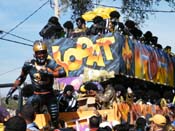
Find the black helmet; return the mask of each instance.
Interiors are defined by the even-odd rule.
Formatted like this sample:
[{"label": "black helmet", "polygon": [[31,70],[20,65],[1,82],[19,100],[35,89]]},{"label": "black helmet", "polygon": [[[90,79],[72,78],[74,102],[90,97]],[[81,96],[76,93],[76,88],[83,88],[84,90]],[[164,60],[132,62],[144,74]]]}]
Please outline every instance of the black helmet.
[{"label": "black helmet", "polygon": [[93,23],[97,24],[98,23],[102,22],[103,20],[104,19],[100,16],[96,16],[93,20]]},{"label": "black helmet", "polygon": [[48,22],[52,23],[53,24],[57,24],[58,22],[58,18],[54,16],[53,16],[49,18]]},{"label": "black helmet", "polygon": [[119,19],[120,17],[120,16],[119,12],[115,11],[112,11],[110,14],[110,18],[113,19],[114,18]]}]

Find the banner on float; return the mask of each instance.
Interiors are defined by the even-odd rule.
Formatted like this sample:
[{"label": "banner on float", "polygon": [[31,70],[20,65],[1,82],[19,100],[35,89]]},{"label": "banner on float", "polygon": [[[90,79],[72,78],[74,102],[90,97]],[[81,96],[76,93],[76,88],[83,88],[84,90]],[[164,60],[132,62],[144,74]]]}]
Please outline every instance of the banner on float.
[{"label": "banner on float", "polygon": [[116,74],[121,74],[152,82],[165,85],[174,87],[175,83],[175,58],[170,57],[170,56],[161,50],[159,50],[147,45],[145,45],[137,41],[133,41],[129,38],[118,33],[113,34],[106,34],[104,37],[100,36],[84,37],[86,36],[71,39],[69,38],[61,38],[52,42],[48,42],[49,53],[56,61],[56,62],[64,67],[70,77],[74,77],[78,76],[83,73],[85,67],[100,70],[115,71]]}]

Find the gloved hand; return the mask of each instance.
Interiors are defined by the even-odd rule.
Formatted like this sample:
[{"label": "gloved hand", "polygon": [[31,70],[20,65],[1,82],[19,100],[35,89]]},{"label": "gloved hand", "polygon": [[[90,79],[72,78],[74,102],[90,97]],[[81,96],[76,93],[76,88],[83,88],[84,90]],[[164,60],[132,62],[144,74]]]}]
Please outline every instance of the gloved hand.
[{"label": "gloved hand", "polygon": [[11,88],[8,93],[5,100],[6,104],[10,103],[8,102],[10,97],[11,97],[13,93],[13,92],[17,89]]}]

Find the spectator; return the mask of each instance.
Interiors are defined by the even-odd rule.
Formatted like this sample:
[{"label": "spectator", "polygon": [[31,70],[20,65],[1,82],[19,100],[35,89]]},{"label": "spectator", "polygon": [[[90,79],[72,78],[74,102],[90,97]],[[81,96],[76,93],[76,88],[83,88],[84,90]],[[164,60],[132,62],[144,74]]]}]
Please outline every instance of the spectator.
[{"label": "spectator", "polygon": [[122,33],[124,31],[124,27],[123,23],[119,22],[120,15],[119,12],[115,11],[112,11],[110,14],[110,19],[108,27],[109,29],[108,28],[109,32],[113,32],[118,31]]},{"label": "spectator", "polygon": [[108,127],[112,130],[112,124],[111,124],[109,120],[108,122],[108,114],[104,113],[102,116],[102,121],[99,126],[99,127],[103,128]]},{"label": "spectator", "polygon": [[131,20],[127,20],[125,23],[126,34],[129,35],[131,35],[131,32],[130,31],[135,28],[136,24],[135,22]]},{"label": "spectator", "polygon": [[126,93],[126,89],[123,85],[119,84],[115,84],[114,87],[116,94],[116,101],[117,103],[124,102],[124,97]]},{"label": "spectator", "polygon": [[66,85],[63,92],[58,96],[59,110],[61,112],[71,112],[76,111],[78,107],[78,103],[76,99],[76,97],[74,91],[75,91],[73,86],[71,85]]},{"label": "spectator", "polygon": [[49,18],[48,22],[39,33],[41,37],[42,35],[43,39],[57,39],[64,36],[64,30],[58,21],[58,18],[54,16],[53,16]]},{"label": "spectator", "polygon": [[166,46],[164,49],[164,51],[168,54],[172,53],[171,52],[171,47],[170,46]]},{"label": "spectator", "polygon": [[120,124],[113,127],[113,130],[116,131],[129,131],[129,129],[130,129],[128,124],[126,123],[122,124]]},{"label": "spectator", "polygon": [[73,30],[74,32],[74,26],[72,22],[70,21],[66,21],[63,25],[64,29],[65,27],[66,37],[69,38],[73,35],[72,34]]},{"label": "spectator", "polygon": [[26,129],[27,125],[25,121],[22,117],[18,116],[16,116],[9,118],[5,123],[5,127],[4,131],[26,131]]},{"label": "spectator", "polygon": [[141,30],[135,27],[131,29],[130,32],[133,36],[133,39],[137,40],[141,40],[142,34],[143,34]]},{"label": "spectator", "polygon": [[171,51],[171,46],[167,46],[164,48],[164,52],[165,52],[171,56],[175,56],[174,55]]},{"label": "spectator", "polygon": [[24,105],[22,109],[20,114],[21,116],[22,117],[23,117],[27,124],[27,129],[33,131],[39,131],[39,128],[34,121],[35,119],[35,114],[36,116],[34,109],[31,105]]},{"label": "spectator", "polygon": [[99,127],[101,121],[99,117],[94,115],[95,116],[91,116],[89,119],[89,128],[90,130],[88,131],[97,131]]},{"label": "spectator", "polygon": [[158,37],[156,36],[152,36],[151,40],[149,41],[151,41],[151,45],[154,47],[156,47],[158,43]]},{"label": "spectator", "polygon": [[87,95],[94,96],[97,94],[95,93],[103,93],[104,89],[101,85],[100,83],[96,82],[87,82],[80,86],[80,87],[79,91],[82,93],[86,93]]},{"label": "spectator", "polygon": [[101,107],[100,103],[96,102],[95,99],[96,94],[102,94],[104,90],[101,84],[97,82],[87,82],[85,83],[84,83],[80,86],[79,91],[79,97],[78,102],[79,100],[78,104],[79,102],[79,110],[89,110],[100,109]]},{"label": "spectator", "polygon": [[135,22],[131,20],[127,20],[125,23],[126,29],[128,33],[127,34],[132,36],[134,38],[132,39],[139,40],[140,40],[142,36],[142,34],[143,34],[141,30],[136,27],[136,23]]},{"label": "spectator", "polygon": [[147,126],[146,119],[144,117],[140,117],[136,119],[136,125],[135,123],[136,129],[136,131],[146,131],[146,124]]},{"label": "spectator", "polygon": [[153,35],[151,31],[147,31],[143,36],[142,41],[144,44],[151,45],[151,42]]},{"label": "spectator", "polygon": [[111,84],[107,83],[104,84],[103,82],[104,91],[101,95],[101,92],[100,94],[98,93],[96,94],[96,98],[97,104],[98,102],[101,106],[101,109],[111,109],[114,101],[116,101],[116,93],[114,88]]},{"label": "spectator", "polygon": [[110,16],[110,20],[113,22],[118,22],[120,17],[120,13],[117,11],[113,11],[109,14]]},{"label": "spectator", "polygon": [[161,44],[157,43],[156,46],[157,49],[162,50],[163,48]]},{"label": "spectator", "polygon": [[166,123],[166,119],[163,115],[159,114],[155,114],[155,115],[148,120],[151,121],[151,127],[150,127],[152,131],[163,131],[163,129],[165,126],[167,122]]},{"label": "spectator", "polygon": [[173,125],[169,124],[168,124],[164,127],[163,131],[175,131],[175,127]]},{"label": "spectator", "polygon": [[127,103],[131,106],[133,104],[134,100],[134,94],[131,88],[129,87],[127,88],[126,99],[126,103]]},{"label": "spectator", "polygon": [[125,23],[126,28],[130,31],[132,29],[136,26],[136,23],[135,22],[131,20],[127,20]]},{"label": "spectator", "polygon": [[93,24],[91,26],[87,31],[87,35],[98,35],[105,34],[106,24],[105,20],[100,16],[96,16],[93,20]]},{"label": "spectator", "polygon": [[76,23],[77,27],[75,28],[73,33],[74,37],[79,37],[77,36],[85,35],[85,33],[87,29],[85,20],[81,17],[80,17],[76,19]]},{"label": "spectator", "polygon": [[65,69],[60,65],[59,65],[52,59],[48,59],[48,54],[46,42],[37,40],[38,41],[35,41],[33,46],[34,56],[35,58],[27,62],[25,62],[22,68],[21,73],[17,79],[15,81],[12,88],[9,91],[6,98],[6,102],[8,105],[8,101],[17,88],[19,86],[24,83],[24,82],[29,74],[30,76],[33,87],[33,94],[27,100],[27,104],[29,104],[33,106],[35,110],[36,113],[41,113],[41,107],[46,106],[51,117],[51,120],[52,128],[57,128],[58,124],[58,113],[59,113],[58,109],[58,105],[56,96],[55,96],[53,87],[54,79],[55,77],[59,78],[67,76],[66,75]]}]

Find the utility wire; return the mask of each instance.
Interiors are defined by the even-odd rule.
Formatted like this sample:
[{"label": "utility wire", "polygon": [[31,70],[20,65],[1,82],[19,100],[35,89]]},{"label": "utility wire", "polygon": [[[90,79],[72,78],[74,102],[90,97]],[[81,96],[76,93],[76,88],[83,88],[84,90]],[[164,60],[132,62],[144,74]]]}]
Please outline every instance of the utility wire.
[{"label": "utility wire", "polygon": [[2,76],[8,73],[12,72],[16,70],[18,70],[22,67],[17,67],[13,69],[5,72],[4,73],[0,73],[0,76]]},{"label": "utility wire", "polygon": [[10,30],[2,36],[0,38],[3,38],[4,37],[11,32],[17,28],[26,21],[37,12],[49,2],[49,0],[48,0],[44,3],[37,9],[27,17],[22,21]]},{"label": "utility wire", "polygon": [[3,30],[0,30],[0,32],[5,33],[18,38],[28,41],[33,43],[34,41],[24,38],[20,36],[15,35],[15,34],[10,33]]},{"label": "utility wire", "polygon": [[[130,10],[133,9],[131,10],[141,11],[150,12],[154,12],[167,13],[175,13],[175,10],[168,10],[170,11],[166,10],[144,10],[138,9],[130,8]],[[101,4],[94,3],[92,4],[106,7],[110,7],[120,9],[129,9],[127,8],[114,6],[110,6]]]},{"label": "utility wire", "polygon": [[[4,37],[9,34],[10,35],[14,36],[18,38],[21,38],[22,39],[33,43],[33,41],[27,39],[16,35],[9,33],[11,32],[21,25],[22,24],[37,12],[49,2],[49,0],[44,3],[36,10],[22,21],[13,28],[7,32],[3,31],[2,32],[6,33],[4,35],[0,37],[1,40],[3,40],[15,43],[22,45],[30,46],[34,46],[33,45],[27,44],[25,43],[12,40],[3,38]],[[0,74],[0,76],[2,76],[8,73],[12,72],[21,68],[22,67],[17,67],[17,68],[10,70],[6,72]]]},{"label": "utility wire", "polygon": [[13,40],[2,38],[0,36],[0,40],[8,41],[11,42],[16,43],[22,45],[31,46],[32,48],[33,45],[21,42],[20,42]]}]

